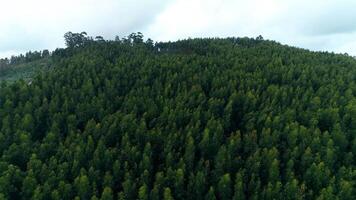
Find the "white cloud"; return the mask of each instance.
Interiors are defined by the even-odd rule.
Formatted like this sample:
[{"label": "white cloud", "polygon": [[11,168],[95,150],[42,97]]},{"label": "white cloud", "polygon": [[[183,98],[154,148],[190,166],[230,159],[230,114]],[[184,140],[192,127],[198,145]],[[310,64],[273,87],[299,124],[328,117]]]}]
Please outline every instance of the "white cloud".
[{"label": "white cloud", "polygon": [[165,6],[169,1],[159,0],[146,1],[134,0],[33,0],[0,0],[0,54],[7,56],[11,53],[16,52],[22,52],[30,50],[38,50],[47,48],[52,49],[63,46],[63,34],[68,31],[78,32],[85,31],[94,36],[101,35],[107,38],[112,38],[116,35],[124,36],[134,31],[140,31],[146,26],[150,24],[157,14],[163,10]]},{"label": "white cloud", "polygon": [[0,57],[29,50],[52,49],[63,45],[63,34],[68,31],[78,32],[87,31],[89,35],[101,35],[107,38],[112,38],[116,35],[124,36],[132,32],[140,31],[155,40],[174,40],[192,37],[211,37],[244,36],[255,37],[261,34],[266,38],[275,40],[288,44],[314,50],[325,50],[352,54],[356,56],[356,48],[354,40],[356,36],[356,24],[354,24],[356,1],[350,0],[290,0],[150,0],[144,1],[132,0],[11,0],[0,0]]},{"label": "white cloud", "polygon": [[350,44],[355,36],[356,24],[353,22],[356,17],[356,12],[353,11],[356,6],[356,1],[348,0],[268,0],[193,0],[177,0],[169,5],[166,10],[159,15],[153,24],[149,27],[148,31],[154,39],[163,40],[172,40],[190,37],[209,37],[244,36],[255,37],[261,34],[266,38],[276,40],[288,44],[314,50],[325,50],[339,52],[348,52],[356,55],[356,46]]},{"label": "white cloud", "polygon": [[152,34],[154,38],[166,40],[173,40],[177,38],[196,37],[235,36],[258,34],[256,32],[265,28],[274,21],[275,16],[282,10],[282,6],[275,0],[269,0],[261,1],[255,0],[245,1],[223,0],[178,0],[173,3],[163,12],[157,17],[155,23],[147,30]]}]

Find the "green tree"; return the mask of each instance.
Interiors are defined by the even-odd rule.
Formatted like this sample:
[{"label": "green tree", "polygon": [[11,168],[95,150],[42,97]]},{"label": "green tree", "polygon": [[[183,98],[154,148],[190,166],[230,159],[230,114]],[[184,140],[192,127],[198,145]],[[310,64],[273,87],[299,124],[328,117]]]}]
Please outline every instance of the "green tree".
[{"label": "green tree", "polygon": [[230,174],[226,174],[221,177],[219,182],[218,185],[218,191],[220,199],[225,200],[231,199],[232,195],[231,182]]},{"label": "green tree", "polygon": [[148,189],[147,185],[143,184],[145,185],[142,185],[139,189],[138,198],[141,200],[148,200],[149,196],[148,195]]},{"label": "green tree", "polygon": [[208,192],[205,197],[205,200],[216,200],[215,191],[214,193],[214,188],[212,187],[211,186]]},{"label": "green tree", "polygon": [[163,199],[166,200],[174,200],[173,196],[172,198],[171,190],[169,188],[165,188],[164,190]]},{"label": "green tree", "polygon": [[31,169],[28,173],[28,174],[23,181],[22,188],[22,192],[21,196],[24,198],[30,199],[32,197],[35,190],[37,186],[37,182],[36,178],[35,178],[32,170]]},{"label": "green tree", "polygon": [[79,177],[75,180],[75,182],[79,197],[82,199],[89,199],[91,195],[91,193],[89,181],[87,176],[85,175],[83,175]]},{"label": "green tree", "polygon": [[234,190],[234,194],[233,199],[236,200],[243,200],[245,199],[244,188],[243,177],[241,172],[237,173],[236,176]]},{"label": "green tree", "polygon": [[108,187],[105,187],[103,191],[100,199],[103,200],[113,200],[113,198],[112,189]]}]

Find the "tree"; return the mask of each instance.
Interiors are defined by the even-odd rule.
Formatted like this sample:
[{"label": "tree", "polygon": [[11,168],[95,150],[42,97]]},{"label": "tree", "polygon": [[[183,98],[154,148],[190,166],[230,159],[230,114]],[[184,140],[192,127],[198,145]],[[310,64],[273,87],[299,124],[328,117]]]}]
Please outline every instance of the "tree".
[{"label": "tree", "polygon": [[143,34],[140,32],[136,32],[138,33],[131,33],[128,37],[128,38],[131,42],[133,44],[138,44],[143,43]]},{"label": "tree", "polygon": [[338,195],[340,199],[350,200],[354,199],[355,195],[355,190],[354,188],[350,182],[345,180],[341,180],[341,185],[340,190]]},{"label": "tree", "polygon": [[129,199],[133,199],[135,195],[135,189],[136,191],[135,184],[132,180],[131,175],[127,173],[125,176],[126,177],[124,182],[122,184],[123,190],[125,197],[125,198]]},{"label": "tree", "polygon": [[317,198],[317,200],[333,200],[338,198],[333,194],[333,190],[332,187],[328,186],[330,187],[325,188],[324,187],[320,193],[320,194]]},{"label": "tree", "polygon": [[174,200],[174,198],[172,197],[170,188],[165,188],[164,190],[163,199],[166,200]]},{"label": "tree", "polygon": [[300,191],[298,185],[298,181],[295,179],[292,180],[285,185],[284,194],[285,194],[285,198],[289,200],[298,199],[302,199],[301,196]]},{"label": "tree", "polygon": [[81,199],[89,199],[89,198],[91,194],[89,181],[87,176],[86,175],[82,175],[76,179],[75,182],[77,188],[78,194]]},{"label": "tree", "polygon": [[51,199],[56,200],[60,200],[61,198],[60,194],[59,194],[58,190],[55,190],[51,192]]},{"label": "tree", "polygon": [[257,38],[256,36],[256,40],[258,41],[262,41],[264,39],[260,34]]},{"label": "tree", "polygon": [[96,36],[95,39],[95,41],[100,42],[104,42],[105,41],[103,37],[101,36]]},{"label": "tree", "polygon": [[205,197],[205,200],[216,200],[214,189],[215,188],[211,187],[210,188],[208,192]]},{"label": "tree", "polygon": [[178,199],[185,199],[185,193],[184,176],[184,171],[182,169],[178,169],[176,172],[174,184],[174,196]]},{"label": "tree", "polygon": [[30,199],[31,198],[32,198],[34,192],[37,186],[37,182],[35,178],[32,170],[30,170],[28,174],[24,180],[22,186],[22,197]]},{"label": "tree", "polygon": [[236,176],[234,190],[234,194],[233,199],[236,200],[244,200],[245,198],[244,190],[243,177],[241,172],[237,173]]},{"label": "tree", "polygon": [[186,166],[187,164],[187,169],[188,171],[193,170],[194,163],[195,157],[195,150],[194,139],[189,135],[186,142],[184,155],[184,159]]},{"label": "tree", "polygon": [[275,182],[279,181],[280,177],[279,179],[279,163],[277,159],[274,159],[270,167],[269,172],[269,181],[272,183],[277,183]]},{"label": "tree", "polygon": [[108,187],[105,187],[102,193],[100,200],[113,200],[113,198],[112,189]]},{"label": "tree", "polygon": [[225,200],[231,199],[232,195],[231,186],[231,181],[230,174],[226,174],[221,177],[219,182],[218,185],[218,191],[220,199]]},{"label": "tree", "polygon": [[142,185],[139,189],[138,198],[141,200],[148,200],[148,189],[146,184]]},{"label": "tree", "polygon": [[90,38],[88,37],[86,32],[77,33],[67,32],[64,36],[66,46],[69,48],[79,47],[84,45],[90,41]]},{"label": "tree", "polygon": [[49,50],[45,49],[47,50],[43,50],[42,53],[42,57],[44,58],[50,56],[50,54]]}]

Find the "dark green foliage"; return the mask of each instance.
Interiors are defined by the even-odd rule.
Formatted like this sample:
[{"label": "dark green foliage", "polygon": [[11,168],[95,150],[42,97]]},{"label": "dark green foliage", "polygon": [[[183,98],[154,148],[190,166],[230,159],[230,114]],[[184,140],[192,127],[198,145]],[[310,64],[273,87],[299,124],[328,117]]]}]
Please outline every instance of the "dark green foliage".
[{"label": "dark green foliage", "polygon": [[9,82],[13,82],[19,79],[23,79],[27,81],[30,81],[36,74],[47,70],[50,69],[51,63],[50,59],[48,58],[42,58],[37,60],[26,62],[28,61],[24,61],[19,63],[11,64],[7,64],[2,67],[0,63],[0,82],[4,80]]},{"label": "dark green foliage", "polygon": [[71,48],[83,46],[89,41],[92,40],[88,37],[86,32],[76,33],[68,32],[64,34],[65,42],[65,43],[68,48]]},{"label": "dark green foliage", "polygon": [[32,79],[32,85],[20,80],[10,84],[3,82],[0,87],[0,199],[167,199],[218,200],[231,199],[356,199],[356,61],[350,57],[336,54],[315,52],[285,46],[261,38],[194,39],[154,44],[152,40],[143,41],[142,33],[132,34],[125,38],[108,41],[99,36],[94,40],[83,33],[67,33],[65,39],[69,48],[43,53],[44,59],[50,59],[53,70],[38,73]]}]

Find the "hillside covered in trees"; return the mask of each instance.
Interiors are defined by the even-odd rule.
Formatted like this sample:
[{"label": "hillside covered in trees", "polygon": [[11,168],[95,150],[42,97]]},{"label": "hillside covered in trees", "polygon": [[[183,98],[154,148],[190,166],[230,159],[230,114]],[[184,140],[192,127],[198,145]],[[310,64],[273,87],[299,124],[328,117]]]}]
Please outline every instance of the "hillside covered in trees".
[{"label": "hillside covered in trees", "polygon": [[[46,53],[35,60],[50,59],[52,70],[42,70],[32,77],[31,85],[23,79],[11,83],[3,81],[0,87],[0,199],[65,199],[103,199],[177,200],[181,199],[202,200],[282,199],[355,200],[356,194],[356,60],[349,56],[330,53],[316,52],[295,48],[259,38],[192,39],[170,42],[155,43],[151,40],[144,41],[141,32],[124,38],[107,41],[101,37],[91,38],[84,33],[66,33],[65,38],[67,48]],[[6,60],[6,67],[12,63]]]},{"label": "hillside covered in trees", "polygon": [[30,80],[38,71],[49,70],[51,63],[51,59],[50,52],[47,50],[40,51],[28,52],[25,54],[21,54],[17,56],[11,56],[9,60],[9,58],[0,58],[0,81],[5,81],[12,82],[19,79]]}]

